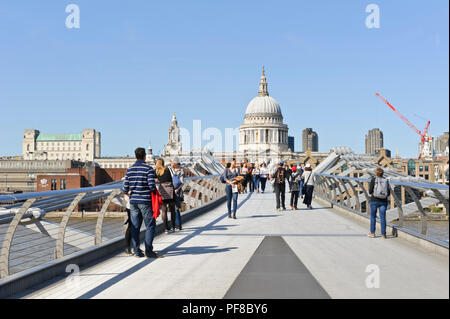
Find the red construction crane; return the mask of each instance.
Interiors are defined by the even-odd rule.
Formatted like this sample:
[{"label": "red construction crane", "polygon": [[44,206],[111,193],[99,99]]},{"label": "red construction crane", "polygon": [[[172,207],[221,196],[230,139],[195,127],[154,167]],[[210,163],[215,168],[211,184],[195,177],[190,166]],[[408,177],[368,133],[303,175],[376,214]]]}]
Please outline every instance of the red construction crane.
[{"label": "red construction crane", "polygon": [[403,121],[412,129],[418,134],[421,136],[421,146],[420,153],[418,159],[420,159],[422,155],[424,144],[426,140],[431,142],[432,138],[431,137],[427,135],[430,123],[430,121],[428,120],[425,128],[422,133],[420,130],[419,130],[405,117],[395,108],[385,99],[378,93],[375,94],[382,99],[384,103],[386,103]]}]

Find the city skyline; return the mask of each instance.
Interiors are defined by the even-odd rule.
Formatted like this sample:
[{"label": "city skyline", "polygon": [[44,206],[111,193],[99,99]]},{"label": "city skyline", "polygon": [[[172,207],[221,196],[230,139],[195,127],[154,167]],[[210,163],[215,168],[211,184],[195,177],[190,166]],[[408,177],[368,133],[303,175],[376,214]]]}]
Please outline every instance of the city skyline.
[{"label": "city skyline", "polygon": [[[159,154],[167,140],[167,132],[173,110],[177,113],[180,126],[192,131],[193,120],[202,120],[202,128],[215,127],[224,132],[226,127],[237,128],[242,121],[246,106],[257,91],[258,77],[261,67],[265,66],[271,93],[280,104],[290,135],[295,137],[295,149],[302,149],[300,137],[304,128],[313,127],[321,138],[319,151],[328,152],[332,147],[340,145],[349,146],[357,153],[364,154],[364,136],[369,128],[377,127],[384,132],[384,147],[393,150],[398,148],[400,157],[416,158],[418,138],[394,113],[375,97],[375,92],[380,92],[421,130],[425,125],[425,118],[431,121],[430,134],[436,138],[448,130],[448,2],[440,1],[425,4],[418,1],[399,3],[380,2],[381,24],[379,29],[368,29],[364,23],[366,2],[338,4],[328,0],[316,5],[288,1],[284,4],[292,9],[287,12],[283,6],[272,6],[270,2],[226,3],[195,3],[149,4],[139,0],[135,6],[124,6],[102,2],[76,1],[81,13],[81,29],[66,29],[64,5],[26,3],[5,0],[0,7],[0,107],[6,120],[1,127],[0,155],[20,155],[23,130],[34,128],[49,134],[78,132],[87,127],[102,132],[102,156],[132,155],[136,146],[146,147],[151,139],[155,155]],[[228,19],[218,13],[225,10],[231,12],[236,22],[230,26]],[[131,125],[127,120],[130,111],[140,115]],[[283,20],[266,18],[272,15],[283,16]],[[410,9],[406,18],[403,8],[406,3]],[[109,7],[108,15],[102,15],[105,4]]]}]

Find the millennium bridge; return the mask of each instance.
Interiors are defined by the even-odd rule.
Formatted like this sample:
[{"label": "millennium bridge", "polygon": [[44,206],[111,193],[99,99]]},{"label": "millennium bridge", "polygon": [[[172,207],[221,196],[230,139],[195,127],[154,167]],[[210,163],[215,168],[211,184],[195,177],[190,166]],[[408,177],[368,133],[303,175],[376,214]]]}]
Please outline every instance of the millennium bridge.
[{"label": "millennium bridge", "polygon": [[[275,197],[268,182],[268,192],[239,194],[237,219],[228,219],[224,187],[219,178],[224,168],[208,155],[194,162],[182,164],[194,174],[186,179],[184,189],[186,209],[182,212],[183,230],[165,235],[162,223],[158,217],[154,249],[165,257],[156,259],[136,258],[125,255],[124,224],[126,213],[114,213],[109,210],[113,205],[123,205],[120,194],[121,181],[95,187],[0,196],[0,298],[149,298],[181,298],[186,299],[209,298],[296,298],[449,298],[448,219],[446,240],[435,236],[431,228],[432,218],[427,208],[440,204],[449,213],[449,187],[384,169],[392,190],[387,213],[388,233],[387,239],[368,237],[369,219],[368,184],[377,166],[370,158],[355,154],[345,147],[336,147],[314,170],[315,191],[311,211],[299,203],[299,210],[278,212],[275,208]],[[100,211],[82,216],[74,210],[78,204],[100,200],[104,203]],[[417,227],[409,227],[408,218],[413,215],[418,217]],[[362,177],[350,177],[353,170],[366,172]],[[59,210],[58,218],[50,216]],[[376,228],[379,235],[379,220]]]}]

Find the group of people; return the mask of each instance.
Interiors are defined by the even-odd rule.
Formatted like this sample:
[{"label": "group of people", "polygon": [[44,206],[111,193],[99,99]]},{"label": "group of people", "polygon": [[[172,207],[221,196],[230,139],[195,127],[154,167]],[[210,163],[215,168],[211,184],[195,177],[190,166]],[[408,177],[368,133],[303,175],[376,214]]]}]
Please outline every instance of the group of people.
[{"label": "group of people", "polygon": [[[127,244],[126,253],[138,257],[159,258],[161,255],[153,251],[153,240],[156,229],[156,220],[160,213],[165,227],[165,232],[168,234],[182,229],[181,215],[180,211],[183,200],[184,171],[180,166],[177,156],[171,161],[170,166],[166,166],[162,158],[157,159],[156,163],[154,168],[145,163],[146,155],[144,148],[137,148],[135,151],[136,161],[127,171],[123,181],[121,193],[126,202],[128,216],[127,229],[125,236]],[[145,246],[145,255],[140,248],[140,229],[143,221],[146,227],[144,240]],[[168,212],[172,221],[168,222]]]},{"label": "group of people", "polygon": [[264,193],[267,180],[272,183],[274,192],[276,196],[276,210],[286,210],[285,203],[286,183],[291,193],[290,206],[291,210],[297,210],[298,198],[304,198],[303,202],[308,209],[312,209],[311,203],[314,186],[314,179],[312,178],[312,169],[310,164],[306,164],[304,168],[299,164],[290,166],[281,160],[275,170],[270,171],[265,162],[259,165],[245,162],[238,165],[235,159],[228,163],[227,162],[225,170],[221,178],[222,182],[226,184],[227,206],[228,210],[228,217],[236,219],[237,203],[238,193],[259,192]]},{"label": "group of people", "polygon": [[[303,167],[299,162],[295,165],[290,166],[281,160],[274,171],[270,172],[265,163],[258,165],[243,163],[239,167],[234,158],[231,163],[227,163],[225,170],[221,178],[222,182],[226,184],[226,189],[228,217],[236,219],[238,193],[247,193],[247,185],[249,185],[249,191],[259,190],[259,185],[261,182],[261,189],[263,194],[265,190],[265,185],[267,180],[271,181],[276,198],[276,207],[277,211],[286,210],[285,201],[286,184],[288,184],[289,190],[291,194],[290,203],[291,210],[297,210],[298,198],[303,198],[303,202],[308,209],[313,209],[311,205],[314,188],[314,180],[311,165],[307,164]],[[389,181],[383,177],[384,171],[380,168],[375,169],[375,177],[372,178],[369,185],[370,203],[370,230],[369,237],[374,238],[375,234],[377,210],[379,211],[381,226],[381,230],[382,238],[386,238],[386,211],[390,192]]]},{"label": "group of people", "polygon": [[[157,159],[155,169],[146,163],[146,154],[144,148],[137,148],[135,152],[136,162],[128,169],[124,178],[121,193],[126,202],[128,216],[127,229],[125,236],[127,244],[126,253],[138,257],[157,258],[164,257],[153,251],[153,240],[156,229],[156,220],[161,212],[166,234],[182,229],[180,208],[183,200],[184,171],[180,166],[178,158],[172,159],[170,166],[166,166],[162,158]],[[307,164],[303,168],[300,163],[290,166],[281,160],[275,169],[270,172],[265,163],[258,165],[243,163],[238,166],[234,158],[231,163],[227,163],[224,173],[220,177],[221,181],[226,184],[225,188],[227,199],[228,218],[236,218],[238,194],[255,191],[264,193],[267,181],[271,181],[276,198],[276,210],[285,210],[285,195],[287,183],[291,193],[290,206],[292,210],[297,210],[298,198],[304,198],[303,202],[309,209],[313,209],[311,205],[314,188],[314,180],[311,165]],[[378,209],[380,214],[382,238],[386,238],[386,211],[390,189],[388,180],[383,177],[383,172],[382,168],[377,168],[369,186],[370,202],[370,230],[369,237],[375,237],[376,215]],[[145,225],[145,254],[140,248],[140,229],[143,221]],[[167,219],[170,212],[171,224]]]}]

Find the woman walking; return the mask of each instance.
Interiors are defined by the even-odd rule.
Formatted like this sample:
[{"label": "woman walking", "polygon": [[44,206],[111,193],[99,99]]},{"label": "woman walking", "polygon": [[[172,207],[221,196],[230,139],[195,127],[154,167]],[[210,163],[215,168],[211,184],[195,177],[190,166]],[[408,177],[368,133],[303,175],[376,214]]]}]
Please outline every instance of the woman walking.
[{"label": "woman walking", "polygon": [[250,193],[254,192],[254,188],[253,175],[252,176],[253,170],[253,165],[254,164],[250,163],[248,164],[247,165],[247,173],[246,177],[248,186],[249,186],[249,191]]},{"label": "woman walking", "polygon": [[303,185],[304,191],[304,198],[303,203],[306,204],[308,209],[312,209],[311,202],[312,202],[312,198],[314,187],[314,181],[313,176],[312,169],[310,164],[306,164],[304,172],[302,175],[302,180],[304,181]]},{"label": "woman walking", "polygon": [[265,163],[262,163],[260,169],[260,176],[261,192],[264,193],[268,176],[269,176],[269,171]]},{"label": "woman walking", "polygon": [[[174,231],[175,227],[175,207],[174,192],[174,188],[172,180],[172,175],[169,168],[165,167],[163,158],[159,158],[156,162],[156,167],[155,171],[157,180],[159,183],[159,191],[162,197],[163,205],[161,208],[161,213],[164,224],[166,229],[165,231],[167,234]],[[169,211],[171,215],[171,221],[172,227],[169,226],[168,220],[167,211]]]},{"label": "woman walking", "polygon": [[252,172],[253,182],[254,186],[254,190],[258,192],[259,193],[260,175],[260,169],[258,164],[256,164],[255,167]]},{"label": "woman walking", "polygon": [[180,211],[184,200],[183,191],[184,179],[185,175],[184,170],[180,166],[178,157],[176,157],[171,161],[171,166],[172,180],[174,185],[175,209],[175,230],[182,230],[181,213]]},{"label": "woman walking", "polygon": [[375,171],[375,177],[372,177],[369,186],[369,195],[371,195],[369,203],[370,203],[370,233],[367,235],[372,238],[376,237],[375,236],[377,208],[379,210],[379,214],[381,226],[381,230],[382,238],[386,239],[386,211],[388,203],[388,199],[390,195],[389,181],[383,177],[384,173],[383,169],[377,168]]},{"label": "woman walking", "polygon": [[292,169],[291,180],[291,191],[290,206],[291,210],[297,210],[297,206],[299,194],[299,190],[300,186],[299,183],[301,177],[299,172],[297,171],[297,167],[293,165]]},{"label": "woman walking", "polygon": [[246,192],[247,194],[247,187],[248,181],[247,177],[248,173],[248,165],[247,163],[243,163],[241,167],[243,168],[240,171],[240,176],[244,177],[243,178],[242,182],[242,186],[245,194]]},{"label": "woman walking", "polygon": [[[239,171],[234,163],[228,163],[224,174],[224,178],[227,184],[225,189],[227,198],[228,218],[232,218],[236,219],[237,204],[238,194],[238,182],[236,179],[239,175]],[[230,208],[233,201],[233,210]]]}]

